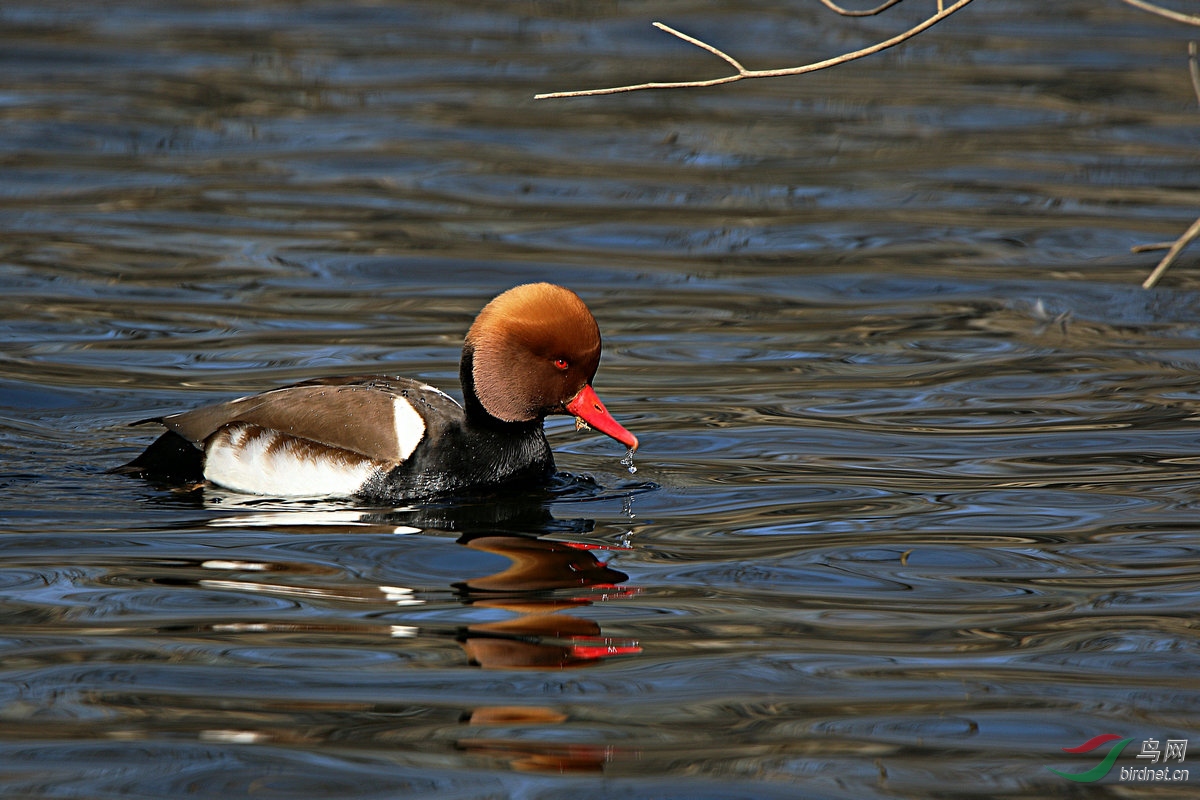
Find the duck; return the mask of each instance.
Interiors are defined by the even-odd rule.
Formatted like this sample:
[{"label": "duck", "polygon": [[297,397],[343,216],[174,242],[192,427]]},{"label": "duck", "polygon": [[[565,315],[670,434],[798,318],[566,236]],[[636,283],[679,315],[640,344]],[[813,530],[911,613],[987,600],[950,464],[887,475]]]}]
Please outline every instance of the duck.
[{"label": "duck", "polygon": [[554,458],[542,425],[548,415],[574,415],[577,428],[594,428],[635,452],[639,440],[611,416],[591,385],[602,357],[599,325],[582,299],[573,291],[551,283],[529,283],[510,288],[485,304],[466,334],[460,362],[461,402],[417,379],[387,375],[364,375],[318,378],[211,405],[141,421],[167,428],[138,458],[112,471],[172,484],[211,485],[237,493],[288,498],[354,497],[377,501],[405,501],[509,486],[545,484],[555,473]]}]

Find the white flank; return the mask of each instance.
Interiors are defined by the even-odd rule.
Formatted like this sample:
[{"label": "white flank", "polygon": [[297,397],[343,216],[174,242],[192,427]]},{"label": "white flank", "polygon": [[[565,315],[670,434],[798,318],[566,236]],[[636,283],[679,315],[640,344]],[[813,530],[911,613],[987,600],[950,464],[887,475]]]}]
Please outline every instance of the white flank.
[{"label": "white flank", "polygon": [[400,397],[395,397],[393,403],[394,426],[398,447],[397,460],[402,461],[408,458],[420,442],[425,433],[425,422],[419,412],[406,400]]},{"label": "white flank", "polygon": [[[206,444],[204,477],[213,483],[234,491],[278,497],[343,497],[355,494],[370,477],[387,465],[365,458],[313,459],[306,447],[298,447],[283,434],[273,431],[233,426],[217,432]],[[272,449],[272,445],[281,438],[283,443]]]}]

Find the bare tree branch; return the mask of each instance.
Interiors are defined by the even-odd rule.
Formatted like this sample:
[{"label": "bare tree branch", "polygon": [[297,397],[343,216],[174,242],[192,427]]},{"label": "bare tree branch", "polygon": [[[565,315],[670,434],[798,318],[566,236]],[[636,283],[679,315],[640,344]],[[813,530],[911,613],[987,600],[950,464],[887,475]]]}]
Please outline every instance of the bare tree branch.
[{"label": "bare tree branch", "polygon": [[[846,10],[830,0],[818,0],[825,6],[839,15],[851,17],[863,17],[876,15],[903,1],[904,0],[888,0],[880,5],[873,9],[858,11]],[[941,4],[939,1],[939,10],[941,10]]]},{"label": "bare tree branch", "polygon": [[1144,11],[1164,17],[1182,23],[1200,26],[1200,16],[1185,14],[1171,10],[1143,0],[1121,0],[1129,5]]},{"label": "bare tree branch", "polygon": [[1200,103],[1200,67],[1197,60],[1197,41],[1189,41],[1189,71],[1195,94],[1196,94],[1198,103]]},{"label": "bare tree branch", "polygon": [[[1154,287],[1182,250],[1200,235],[1200,218],[1198,218],[1182,236],[1170,245],[1169,250],[1154,270],[1142,284],[1142,289],[1149,289]],[[1162,245],[1140,248],[1141,250],[1150,249],[1159,249]]]},{"label": "bare tree branch", "polygon": [[[607,88],[554,92],[535,95],[535,99],[554,99],[604,95],[654,89],[699,88],[715,86],[747,79],[790,76],[804,74],[833,67],[877,53],[905,42],[965,7],[973,0],[959,0],[946,7],[946,0],[937,0],[937,12],[909,30],[871,46],[835,57],[799,66],[774,69],[748,69],[733,56],[714,46],[660,22],[651,23],[657,28],[720,58],[733,68],[733,73],[722,77],[704,80],[650,82]],[[1141,286],[1146,289],[1153,288],[1185,247],[1200,236],[1200,218],[1175,242],[1134,247],[1134,253],[1167,248],[1168,252]],[[1189,25],[1200,26],[1200,16],[1181,13],[1144,0],[1121,0],[1126,4],[1143,11]],[[860,11],[845,9],[833,0],[818,0],[826,7],[842,16],[861,17],[876,15],[898,4],[904,0],[885,0],[874,8]],[[1200,66],[1197,62],[1197,43],[1189,41],[1189,71],[1194,90],[1200,103]]]},{"label": "bare tree branch", "polygon": [[[866,48],[821,61],[789,68],[755,70],[747,69],[734,57],[715,47],[679,31],[661,22],[653,22],[655,27],[709,52],[724,60],[734,68],[735,73],[724,77],[706,80],[669,82],[652,82],[607,88],[546,93],[535,95],[535,99],[552,99],[613,94],[651,89],[700,88],[730,83],[744,79],[793,76],[829,68],[877,53],[895,46],[921,33],[969,4],[974,0],[958,0],[947,8],[939,1],[939,11],[912,28],[896,36]],[[890,4],[886,3],[875,11],[883,11]]]},{"label": "bare tree branch", "polygon": [[[1183,250],[1200,235],[1200,217],[1177,239],[1171,243],[1148,245],[1133,248],[1134,253],[1167,248],[1168,252],[1142,284],[1142,289],[1149,289],[1154,287]],[[1123,0],[1126,4],[1147,12],[1175,21],[1195,26],[1200,26],[1200,16],[1183,14],[1142,0]],[[1197,64],[1197,45],[1195,41],[1190,41],[1188,46],[1189,58],[1189,72],[1194,91],[1200,103],[1200,68]]]}]

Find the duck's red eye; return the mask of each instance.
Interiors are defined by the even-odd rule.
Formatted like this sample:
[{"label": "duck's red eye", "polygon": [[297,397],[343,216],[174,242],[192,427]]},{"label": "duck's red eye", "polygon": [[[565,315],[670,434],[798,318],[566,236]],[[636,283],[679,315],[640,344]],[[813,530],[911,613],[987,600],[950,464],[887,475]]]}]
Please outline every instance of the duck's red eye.
[{"label": "duck's red eye", "polygon": [[564,370],[568,369],[569,365],[568,361],[563,358],[558,358],[553,361],[555,367],[560,370]]}]

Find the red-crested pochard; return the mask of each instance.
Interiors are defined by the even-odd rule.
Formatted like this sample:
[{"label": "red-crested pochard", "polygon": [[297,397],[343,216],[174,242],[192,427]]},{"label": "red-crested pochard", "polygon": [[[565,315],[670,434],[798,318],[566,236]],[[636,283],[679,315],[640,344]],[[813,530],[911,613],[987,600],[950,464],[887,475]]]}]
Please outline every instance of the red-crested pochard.
[{"label": "red-crested pochard", "polygon": [[569,414],[634,450],[638,439],[612,418],[591,387],[602,352],[598,325],[581,298],[567,289],[547,283],[521,285],[499,295],[484,307],[466,335],[460,366],[464,405],[421,381],[391,376],[360,376],[317,379],[152,420],[168,428],[140,457],[116,471],[173,482],[207,481],[230,490],[270,496],[311,497],[355,496],[383,500],[413,499],[509,483],[544,481],[554,473],[554,460],[542,427],[547,414]]}]

